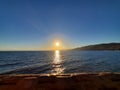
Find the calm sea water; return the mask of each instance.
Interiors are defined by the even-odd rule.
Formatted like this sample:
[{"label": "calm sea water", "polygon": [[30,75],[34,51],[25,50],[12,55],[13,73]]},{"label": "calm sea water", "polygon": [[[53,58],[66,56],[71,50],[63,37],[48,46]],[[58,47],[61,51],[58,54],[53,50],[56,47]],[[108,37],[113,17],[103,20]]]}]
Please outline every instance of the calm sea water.
[{"label": "calm sea water", "polygon": [[0,74],[6,73],[7,74],[44,74],[52,73],[53,74],[68,73],[72,73],[89,72],[101,72],[105,71],[110,72],[120,72],[120,51],[14,51],[10,52],[6,51],[2,52],[1,50],[0,55]]}]

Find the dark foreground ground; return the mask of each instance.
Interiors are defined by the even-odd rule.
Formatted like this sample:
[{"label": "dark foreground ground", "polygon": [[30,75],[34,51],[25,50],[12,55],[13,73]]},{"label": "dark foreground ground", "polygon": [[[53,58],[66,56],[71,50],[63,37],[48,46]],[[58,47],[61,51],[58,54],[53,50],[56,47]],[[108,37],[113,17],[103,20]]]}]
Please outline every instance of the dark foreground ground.
[{"label": "dark foreground ground", "polygon": [[24,75],[26,74],[12,75],[0,75],[0,90],[120,90],[120,73],[107,73],[91,74],[85,73],[82,73],[78,74],[71,74],[55,75],[51,75],[47,74],[43,75],[39,74],[30,74]]}]

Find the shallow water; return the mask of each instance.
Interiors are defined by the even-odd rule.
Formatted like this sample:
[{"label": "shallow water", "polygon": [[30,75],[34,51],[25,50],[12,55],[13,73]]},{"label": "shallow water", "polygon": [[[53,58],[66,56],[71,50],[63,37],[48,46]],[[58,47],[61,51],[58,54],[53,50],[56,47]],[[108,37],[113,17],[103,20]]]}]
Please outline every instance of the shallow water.
[{"label": "shallow water", "polygon": [[10,51],[6,51],[2,52],[1,50],[0,55],[0,74],[4,73],[9,74],[45,74],[51,73],[53,74],[70,73],[91,72],[104,72],[102,71],[111,72],[120,72],[120,51]]}]

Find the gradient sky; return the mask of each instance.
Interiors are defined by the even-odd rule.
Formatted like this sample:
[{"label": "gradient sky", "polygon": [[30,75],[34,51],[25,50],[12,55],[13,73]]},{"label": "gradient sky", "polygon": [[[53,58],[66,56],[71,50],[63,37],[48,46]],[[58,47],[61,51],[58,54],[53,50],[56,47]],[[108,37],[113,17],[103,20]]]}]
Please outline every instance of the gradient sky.
[{"label": "gradient sky", "polygon": [[120,0],[0,0],[0,50],[43,50],[52,49],[52,48],[54,41],[58,40],[62,43],[64,48],[71,48],[92,44],[103,43],[116,42],[120,42]]}]

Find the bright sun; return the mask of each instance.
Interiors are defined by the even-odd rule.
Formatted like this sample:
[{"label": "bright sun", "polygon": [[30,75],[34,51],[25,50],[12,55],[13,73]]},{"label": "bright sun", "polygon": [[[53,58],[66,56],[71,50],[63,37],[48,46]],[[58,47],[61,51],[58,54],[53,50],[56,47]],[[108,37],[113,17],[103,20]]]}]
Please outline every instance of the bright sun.
[{"label": "bright sun", "polygon": [[54,44],[58,47],[60,44],[61,43],[57,42]]}]

